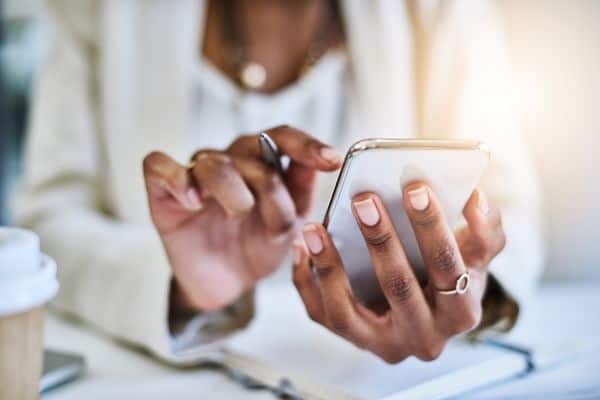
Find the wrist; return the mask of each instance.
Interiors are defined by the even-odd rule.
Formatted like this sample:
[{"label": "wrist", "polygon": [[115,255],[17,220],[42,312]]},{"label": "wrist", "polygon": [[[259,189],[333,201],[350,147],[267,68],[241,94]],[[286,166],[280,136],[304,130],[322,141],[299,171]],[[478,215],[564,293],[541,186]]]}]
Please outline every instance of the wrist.
[{"label": "wrist", "polygon": [[246,291],[241,289],[233,291],[221,291],[209,290],[209,288],[203,288],[196,285],[191,288],[180,282],[176,276],[172,276],[171,283],[169,309],[170,315],[175,315],[181,317],[190,317],[202,312],[215,312],[222,311],[236,302]]},{"label": "wrist", "polygon": [[185,293],[183,289],[176,279],[172,277],[170,286],[169,303],[169,320],[171,321],[175,320],[188,319],[203,311],[201,307],[196,307]]}]

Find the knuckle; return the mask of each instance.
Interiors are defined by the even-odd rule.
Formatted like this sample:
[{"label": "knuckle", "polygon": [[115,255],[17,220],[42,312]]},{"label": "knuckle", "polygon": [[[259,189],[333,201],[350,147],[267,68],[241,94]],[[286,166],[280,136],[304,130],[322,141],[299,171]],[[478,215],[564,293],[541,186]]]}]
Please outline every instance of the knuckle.
[{"label": "knuckle", "polygon": [[232,160],[230,156],[224,153],[210,152],[212,153],[205,153],[207,154],[205,158],[207,163],[213,165],[222,166],[226,165],[229,166],[232,164]]},{"label": "knuckle", "polygon": [[428,362],[436,360],[440,355],[441,354],[441,350],[428,348],[426,348],[421,350],[416,354],[416,357],[422,361],[424,361]]},{"label": "knuckle", "polygon": [[347,336],[351,330],[351,322],[349,316],[344,312],[334,312],[330,314],[329,319],[331,330],[337,334],[343,337]]},{"label": "knuckle", "polygon": [[142,163],[143,167],[144,170],[148,172],[155,171],[156,167],[165,160],[165,155],[162,153],[158,151],[152,151],[151,153],[147,154],[144,158]]},{"label": "knuckle", "polygon": [[263,175],[258,182],[259,190],[264,193],[268,195],[272,194],[281,188],[282,182],[279,176],[274,173],[268,172]]},{"label": "knuckle", "polygon": [[470,231],[473,243],[480,247],[487,245],[488,239],[489,234],[487,230],[475,229]]},{"label": "knuckle", "polygon": [[376,250],[382,252],[386,251],[393,237],[393,233],[388,230],[384,231],[375,230],[375,231],[366,233],[365,236],[366,243],[371,247]]},{"label": "knuckle", "polygon": [[487,265],[491,257],[489,251],[485,248],[478,248],[473,250],[470,256],[469,264],[474,267],[481,267]]},{"label": "knuckle", "polygon": [[482,314],[481,307],[477,307],[471,309],[464,314],[461,323],[458,327],[460,333],[467,332],[472,330],[476,328],[479,324],[481,320]]},{"label": "knuckle", "polygon": [[250,135],[244,134],[246,135],[239,135],[230,145],[228,149],[230,150],[234,150],[241,147],[251,139]]},{"label": "knuckle", "polygon": [[238,176],[238,173],[232,168],[230,166],[227,159],[221,158],[211,158],[206,161],[205,165],[206,169],[206,173],[209,177],[217,182],[221,182],[225,183],[230,182]]},{"label": "knuckle", "polygon": [[392,275],[383,280],[383,288],[395,301],[400,302],[405,302],[411,298],[412,294],[412,284],[410,279],[404,276],[400,275]]},{"label": "knuckle", "polygon": [[413,219],[415,225],[419,228],[428,230],[434,228],[440,224],[442,219],[441,215],[437,210],[430,206],[425,210],[414,215]]},{"label": "knuckle", "polygon": [[377,355],[384,361],[388,364],[392,365],[397,364],[401,362],[407,358],[407,356],[404,352],[395,350],[391,351],[387,351],[379,352]]},{"label": "knuckle", "polygon": [[295,225],[295,219],[293,216],[289,215],[283,215],[277,225],[273,230],[273,234],[274,233],[278,235],[283,235],[293,230],[293,229]]},{"label": "knuckle", "polygon": [[314,266],[315,274],[317,275],[318,279],[324,280],[329,278],[333,275],[335,271],[335,267],[333,265],[320,263],[320,264]]},{"label": "knuckle", "polygon": [[443,330],[450,336],[458,335],[460,334],[471,331],[477,327],[480,323],[482,315],[481,306],[462,313],[459,317],[447,322],[447,327]]},{"label": "knuckle", "polygon": [[190,161],[196,161],[199,156],[205,152],[203,150],[199,150],[195,152],[194,152],[190,158]]},{"label": "knuckle", "polygon": [[322,320],[321,315],[314,310],[309,308],[307,308],[307,312],[309,319],[316,323],[321,324],[322,324]]},{"label": "knuckle", "polygon": [[434,250],[431,256],[432,267],[439,271],[444,272],[448,272],[453,270],[456,266],[458,262],[458,256],[453,246],[449,243],[444,242],[439,244]]},{"label": "knuckle", "polygon": [[356,336],[352,338],[352,342],[358,349],[363,350],[368,350],[369,344],[369,343],[368,339],[361,337],[360,335],[356,335]]},{"label": "knuckle", "polygon": [[420,360],[428,362],[436,360],[440,356],[446,344],[442,341],[427,341],[415,352],[415,356]]},{"label": "knuckle", "polygon": [[287,131],[293,129],[293,127],[288,124],[280,124],[271,129],[273,131]]}]

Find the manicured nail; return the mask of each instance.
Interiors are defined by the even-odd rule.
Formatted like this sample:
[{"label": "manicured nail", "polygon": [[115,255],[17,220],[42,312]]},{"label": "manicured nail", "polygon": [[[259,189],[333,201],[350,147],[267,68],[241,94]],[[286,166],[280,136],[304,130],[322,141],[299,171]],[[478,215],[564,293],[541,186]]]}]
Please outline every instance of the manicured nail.
[{"label": "manicured nail", "polygon": [[428,191],[427,187],[423,186],[419,188],[412,190],[408,192],[409,199],[410,205],[411,203],[412,208],[418,211],[423,211],[428,207],[429,203],[429,198]]},{"label": "manicured nail", "polygon": [[329,147],[322,147],[320,150],[320,154],[321,158],[322,158],[329,163],[334,164],[341,162],[342,158],[341,154],[335,150]]},{"label": "manicured nail", "polygon": [[489,205],[487,199],[485,195],[481,190],[477,189],[477,195],[478,207],[481,213],[485,215],[489,214]]},{"label": "manicured nail", "polygon": [[186,197],[188,205],[189,208],[193,210],[198,210],[203,207],[202,206],[198,195],[196,190],[193,188],[189,188],[186,193]]},{"label": "manicured nail", "polygon": [[377,208],[372,198],[368,198],[368,199],[360,201],[354,202],[354,207],[359,218],[362,223],[368,226],[373,226],[377,224],[380,220],[380,216]]},{"label": "manicured nail", "polygon": [[306,225],[303,229],[303,234],[305,242],[308,248],[312,254],[319,254],[323,249],[323,243],[321,238],[314,225]]},{"label": "manicured nail", "polygon": [[294,264],[297,265],[302,261],[305,249],[305,247],[303,241],[296,239],[293,243],[293,248]]}]

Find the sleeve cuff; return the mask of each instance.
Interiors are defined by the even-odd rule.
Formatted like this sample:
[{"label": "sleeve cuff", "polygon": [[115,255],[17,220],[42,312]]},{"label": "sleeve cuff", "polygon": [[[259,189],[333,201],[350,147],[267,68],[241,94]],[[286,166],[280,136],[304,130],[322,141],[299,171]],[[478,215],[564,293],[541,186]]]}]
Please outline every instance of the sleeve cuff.
[{"label": "sleeve cuff", "polygon": [[516,322],[520,311],[519,304],[504,288],[494,274],[490,274],[488,280],[487,286],[483,301],[483,312],[481,321],[479,325],[472,334],[478,335],[485,330],[491,329],[497,331],[506,332],[512,329]]},{"label": "sleeve cuff", "polygon": [[169,322],[170,346],[174,357],[181,359],[193,359],[195,354],[204,353],[203,349],[221,347],[225,338],[233,333],[246,327],[252,319],[254,314],[254,292],[250,291],[229,307],[219,312],[201,313],[193,315],[178,315]]}]

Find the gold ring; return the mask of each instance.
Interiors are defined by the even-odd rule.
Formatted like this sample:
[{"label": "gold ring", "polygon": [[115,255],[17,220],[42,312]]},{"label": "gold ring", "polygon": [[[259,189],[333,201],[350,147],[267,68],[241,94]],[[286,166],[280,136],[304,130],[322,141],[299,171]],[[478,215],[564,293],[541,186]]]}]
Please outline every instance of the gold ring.
[{"label": "gold ring", "polygon": [[438,293],[444,295],[461,295],[467,292],[469,288],[470,284],[470,278],[469,271],[467,270],[459,276],[456,281],[456,287],[452,290],[437,290]]}]

